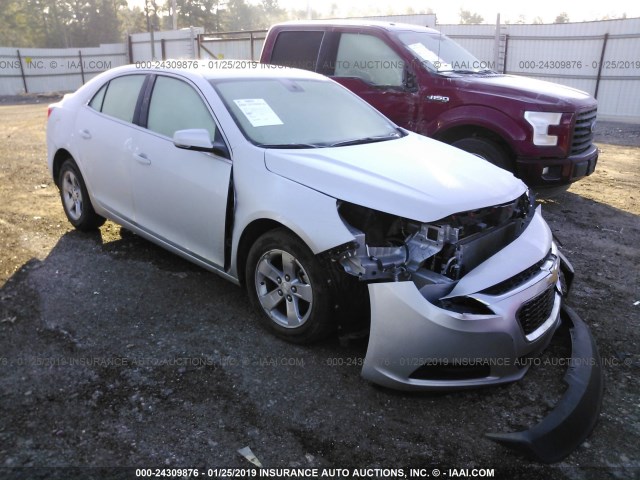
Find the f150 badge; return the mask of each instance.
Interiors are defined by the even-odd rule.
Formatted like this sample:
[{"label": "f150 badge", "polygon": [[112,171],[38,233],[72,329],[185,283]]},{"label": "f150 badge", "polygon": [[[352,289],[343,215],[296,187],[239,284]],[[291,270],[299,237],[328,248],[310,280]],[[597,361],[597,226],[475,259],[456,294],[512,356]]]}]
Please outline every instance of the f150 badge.
[{"label": "f150 badge", "polygon": [[444,103],[448,103],[449,101],[449,97],[445,96],[435,95],[428,95],[425,99],[429,102]]}]

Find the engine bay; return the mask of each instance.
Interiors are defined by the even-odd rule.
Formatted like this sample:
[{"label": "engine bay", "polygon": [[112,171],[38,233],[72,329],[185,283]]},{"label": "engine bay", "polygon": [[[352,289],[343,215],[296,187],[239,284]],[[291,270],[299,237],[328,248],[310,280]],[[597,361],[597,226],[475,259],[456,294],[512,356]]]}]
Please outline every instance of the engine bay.
[{"label": "engine bay", "polygon": [[534,214],[534,201],[526,192],[516,200],[503,204],[455,214],[431,223],[422,223],[346,202],[339,202],[338,211],[344,223],[354,236],[355,241],[330,251],[332,260],[339,263],[345,272],[367,282],[411,280],[420,288],[429,285],[448,285],[450,290],[456,281],[517,238],[527,226]]}]

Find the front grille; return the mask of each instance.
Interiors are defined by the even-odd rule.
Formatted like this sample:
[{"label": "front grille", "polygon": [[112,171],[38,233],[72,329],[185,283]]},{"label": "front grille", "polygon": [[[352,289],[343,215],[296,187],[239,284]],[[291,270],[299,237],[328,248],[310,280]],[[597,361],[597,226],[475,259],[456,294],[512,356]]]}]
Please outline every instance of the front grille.
[{"label": "front grille", "polygon": [[522,305],[516,315],[517,320],[524,331],[525,335],[529,335],[542,325],[549,317],[553,309],[555,298],[555,288],[552,286],[542,293]]},{"label": "front grille", "polygon": [[585,112],[578,113],[577,116],[573,134],[573,138],[571,148],[571,155],[578,154],[586,150],[591,146],[593,139],[593,133],[592,128],[596,120],[597,109],[593,109]]},{"label": "front grille", "polygon": [[551,249],[545,257],[535,264],[521,272],[493,286],[483,290],[481,293],[492,295],[500,295],[508,292],[522,285],[540,273],[541,268],[549,259],[551,255]]}]

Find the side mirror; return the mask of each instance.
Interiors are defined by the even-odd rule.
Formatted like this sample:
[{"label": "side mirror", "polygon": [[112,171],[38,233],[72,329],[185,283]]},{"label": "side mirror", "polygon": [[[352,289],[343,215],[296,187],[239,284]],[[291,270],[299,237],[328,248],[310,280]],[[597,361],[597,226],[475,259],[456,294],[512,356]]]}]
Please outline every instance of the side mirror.
[{"label": "side mirror", "polygon": [[226,145],[223,141],[219,140],[212,142],[209,132],[205,129],[187,129],[176,131],[173,136],[173,143],[178,148],[197,151],[208,152],[213,153],[224,158],[230,158],[230,154]]},{"label": "side mirror", "polygon": [[415,73],[410,70],[408,66],[405,65],[403,72],[403,83],[406,90],[413,92],[417,91],[418,87]]}]

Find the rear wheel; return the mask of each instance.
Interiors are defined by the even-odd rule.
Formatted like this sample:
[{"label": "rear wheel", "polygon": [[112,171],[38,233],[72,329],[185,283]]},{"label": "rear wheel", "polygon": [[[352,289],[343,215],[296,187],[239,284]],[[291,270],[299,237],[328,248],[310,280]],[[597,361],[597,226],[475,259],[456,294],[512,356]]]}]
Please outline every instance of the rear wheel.
[{"label": "rear wheel", "polygon": [[514,171],[512,162],[507,152],[497,143],[488,139],[480,137],[472,137],[468,138],[463,138],[452,143],[451,145],[473,154],[499,167],[512,172]]},{"label": "rear wheel", "polygon": [[279,229],[266,233],[260,237],[251,248],[248,256],[245,279],[250,298],[264,325],[280,337],[295,343],[310,343],[327,336],[336,327],[332,309],[334,301],[328,276],[311,251],[294,235],[283,229]]},{"label": "rear wheel", "polygon": [[77,166],[71,159],[66,159],[61,167],[58,178],[58,184],[63,207],[66,215],[69,221],[76,229],[84,231],[94,230],[98,228],[105,222],[106,219],[96,214],[91,203],[83,178]]}]

